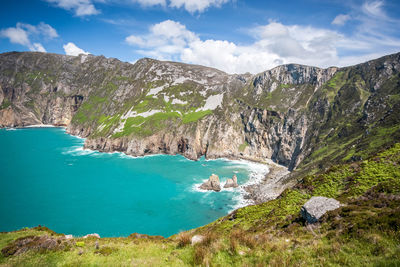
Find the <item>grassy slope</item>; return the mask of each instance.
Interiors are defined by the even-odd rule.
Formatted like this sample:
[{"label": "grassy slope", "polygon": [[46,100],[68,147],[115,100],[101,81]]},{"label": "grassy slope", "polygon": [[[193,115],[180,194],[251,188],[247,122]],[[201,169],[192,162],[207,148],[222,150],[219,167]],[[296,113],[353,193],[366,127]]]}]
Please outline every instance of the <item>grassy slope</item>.
[{"label": "grassy slope", "polygon": [[[28,252],[17,256],[0,257],[0,264],[29,266],[48,265],[70,266],[79,265],[124,265],[176,266],[206,264],[219,265],[262,265],[269,264],[273,266],[298,265],[316,265],[323,266],[338,265],[396,266],[400,264],[400,144],[399,143],[367,160],[334,166],[327,171],[316,175],[305,176],[299,185],[284,192],[278,199],[258,205],[245,207],[206,226],[165,239],[153,238],[103,238],[98,241],[99,249],[95,248],[96,238],[83,239],[77,238],[71,241],[71,246],[59,251]],[[300,215],[300,208],[310,197],[315,195],[333,197],[341,201],[344,206],[325,215],[319,225],[311,227],[306,225]],[[2,249],[16,239],[24,236],[49,234],[56,235],[44,229],[24,229],[19,231],[0,234],[0,248]],[[206,237],[203,243],[192,246],[189,239],[196,234],[200,234]]]}]

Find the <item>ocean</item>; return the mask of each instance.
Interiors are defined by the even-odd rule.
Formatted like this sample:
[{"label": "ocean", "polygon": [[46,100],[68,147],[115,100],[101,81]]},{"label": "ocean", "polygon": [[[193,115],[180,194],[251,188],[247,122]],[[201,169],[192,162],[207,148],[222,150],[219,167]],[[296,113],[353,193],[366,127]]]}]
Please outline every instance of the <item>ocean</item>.
[{"label": "ocean", "polygon": [[191,161],[180,155],[156,155],[141,157],[133,157],[120,153],[104,153],[83,149],[84,139],[66,134],[65,128],[44,128],[0,129],[0,191],[0,231],[10,231],[39,225],[46,226],[57,232],[77,236],[93,233],[97,233],[102,237],[110,237],[127,236],[132,233],[168,236],[207,224],[241,206],[248,204],[243,198],[243,188],[225,189],[220,192],[200,191],[197,187],[213,173],[219,175],[222,185],[236,173],[239,185],[254,183],[263,178],[268,171],[267,165],[240,161],[232,161],[224,159]]}]

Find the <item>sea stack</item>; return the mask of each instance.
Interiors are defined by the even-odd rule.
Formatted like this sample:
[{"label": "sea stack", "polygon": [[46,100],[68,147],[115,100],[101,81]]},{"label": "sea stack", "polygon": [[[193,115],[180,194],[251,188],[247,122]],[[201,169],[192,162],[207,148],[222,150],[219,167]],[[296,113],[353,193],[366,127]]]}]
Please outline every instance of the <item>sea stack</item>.
[{"label": "sea stack", "polygon": [[207,181],[200,186],[200,189],[207,190],[213,190],[218,192],[222,190],[221,189],[219,178],[217,175],[213,174],[212,174]]},{"label": "sea stack", "polygon": [[237,176],[235,175],[233,175],[232,179],[228,178],[226,181],[225,186],[224,184],[224,188],[235,188],[239,186],[237,182]]}]

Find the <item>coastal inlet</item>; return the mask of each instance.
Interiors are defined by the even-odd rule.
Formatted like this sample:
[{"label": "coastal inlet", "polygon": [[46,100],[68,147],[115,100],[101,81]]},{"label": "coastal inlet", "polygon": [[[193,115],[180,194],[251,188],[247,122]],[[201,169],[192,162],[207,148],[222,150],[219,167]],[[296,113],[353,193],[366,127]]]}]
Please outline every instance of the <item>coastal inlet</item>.
[{"label": "coastal inlet", "polygon": [[[0,177],[0,211],[4,218],[0,222],[0,231],[10,231],[26,227],[44,225],[58,232],[80,236],[90,233],[98,233],[101,237],[126,236],[135,232],[146,234],[167,236],[207,224],[227,214],[234,209],[250,203],[243,199],[244,186],[263,179],[268,171],[267,165],[253,163],[242,161],[231,161],[223,159],[190,161],[182,156],[160,155],[134,158],[121,153],[104,153],[82,149],[85,140],[66,134],[64,128],[32,128],[28,129],[0,129],[0,164],[3,168]],[[220,192],[199,189],[200,185],[207,181],[211,174],[218,175],[221,185]],[[239,187],[224,188],[226,181],[236,176]]]}]

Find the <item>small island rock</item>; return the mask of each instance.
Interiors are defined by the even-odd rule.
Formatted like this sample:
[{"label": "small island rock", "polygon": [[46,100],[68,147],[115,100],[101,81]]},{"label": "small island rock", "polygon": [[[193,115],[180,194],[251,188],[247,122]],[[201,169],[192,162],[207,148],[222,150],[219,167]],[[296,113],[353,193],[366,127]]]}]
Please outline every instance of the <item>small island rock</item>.
[{"label": "small island rock", "polygon": [[207,190],[212,190],[217,191],[217,192],[221,190],[221,188],[219,178],[217,175],[213,174],[212,174],[207,181],[203,183],[200,187],[200,189]]},{"label": "small island rock", "polygon": [[228,188],[232,187],[235,188],[239,186],[237,182],[237,176],[235,175],[233,175],[232,179],[228,178],[226,181],[225,186],[224,184],[224,188]]},{"label": "small island rock", "polygon": [[313,197],[305,203],[301,209],[301,214],[304,219],[309,223],[316,223],[325,213],[329,211],[334,210],[340,207],[340,202],[332,198],[329,198],[318,196],[314,197]]}]

